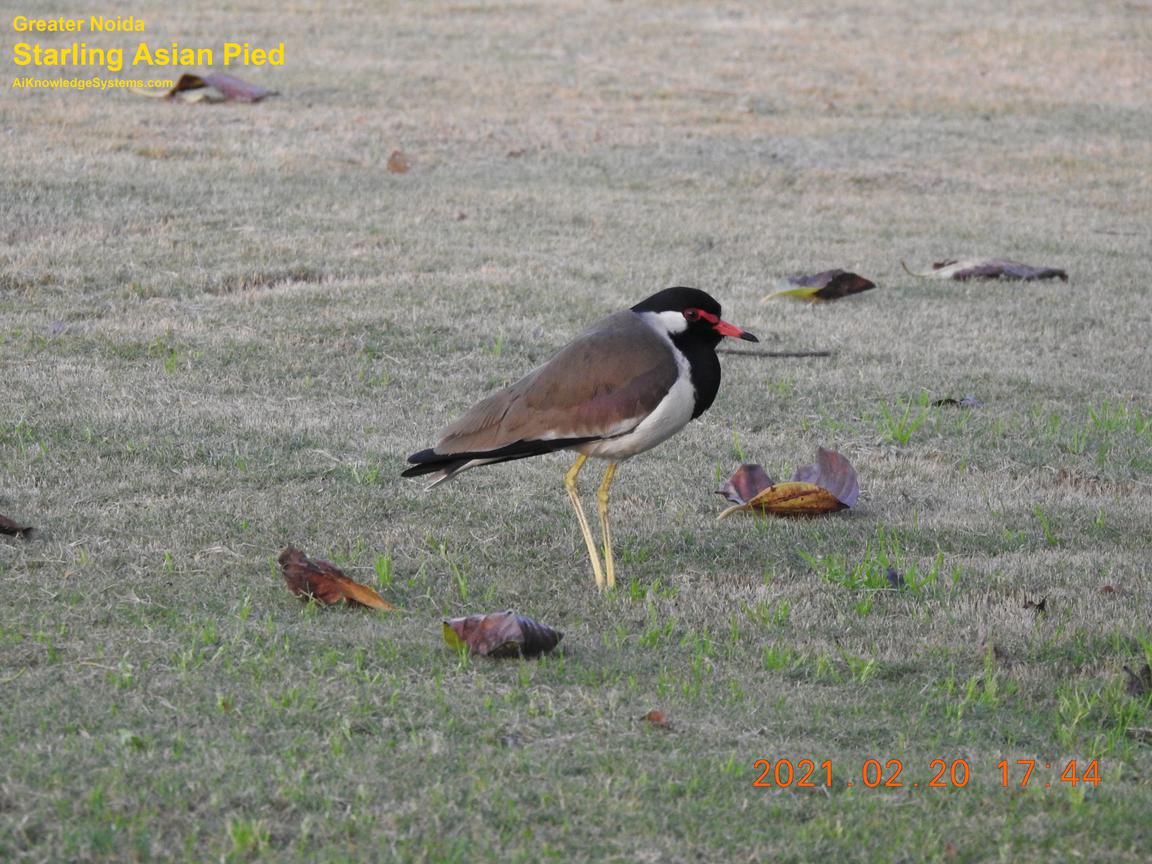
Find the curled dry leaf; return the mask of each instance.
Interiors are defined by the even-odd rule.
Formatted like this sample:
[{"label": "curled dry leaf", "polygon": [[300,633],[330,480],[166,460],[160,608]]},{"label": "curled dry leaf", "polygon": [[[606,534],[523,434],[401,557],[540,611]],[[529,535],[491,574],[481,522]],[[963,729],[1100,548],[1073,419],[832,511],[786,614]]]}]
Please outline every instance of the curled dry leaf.
[{"label": "curled dry leaf", "polygon": [[859,497],[859,488],[856,472],[847,458],[835,451],[820,447],[817,452],[817,460],[815,464],[798,468],[792,480],[813,483],[831,492],[847,508],[855,505]]},{"label": "curled dry leaf", "polygon": [[446,643],[455,648],[467,647],[471,654],[499,658],[524,656],[530,657],[551,651],[563,639],[563,633],[527,617],[518,615],[512,609],[504,612],[443,620],[443,636]]},{"label": "curled dry leaf", "polygon": [[655,727],[663,729],[671,729],[671,724],[665,713],[657,709],[653,709],[644,714],[640,719],[647,722]]},{"label": "curled dry leaf", "polygon": [[911,270],[904,261],[900,261],[906,272],[915,276],[945,280],[964,281],[976,279],[999,279],[1009,281],[1032,281],[1050,279],[1068,280],[1067,274],[1063,269],[1044,267],[1036,267],[1018,262],[999,259],[966,259],[964,260],[948,260],[934,263],[930,270],[920,272]]},{"label": "curled dry leaf", "polygon": [[175,85],[166,91],[141,88],[134,88],[134,92],[150,97],[189,102],[202,102],[211,103],[232,101],[250,103],[258,102],[269,96],[277,95],[275,91],[253,84],[225,73],[211,73],[203,76],[189,73],[180,76]]},{"label": "curled dry leaf", "polygon": [[790,287],[777,291],[763,298],[762,302],[778,298],[789,298],[815,303],[834,301],[850,295],[870,290],[876,287],[875,283],[857,274],[839,269],[834,269],[815,274],[789,277],[786,281]]},{"label": "curled dry leaf", "polygon": [[818,449],[816,464],[798,467],[791,482],[777,483],[758,489],[751,479],[758,476],[770,480],[759,466],[742,465],[720,492],[733,501],[738,489],[754,492],[751,496],[722,512],[718,518],[723,519],[737,511],[758,510],[776,515],[819,515],[852,507],[858,502],[859,488],[856,472],[845,456],[822,447]]},{"label": "curled dry leaf", "polygon": [[392,173],[401,174],[407,173],[410,169],[410,165],[407,155],[401,150],[397,149],[392,151],[387,161],[387,170]]},{"label": "curled dry leaf", "polygon": [[340,570],[327,561],[311,559],[298,549],[288,546],[278,558],[287,585],[292,592],[303,599],[313,598],[325,605],[332,605],[343,601],[350,605],[359,605],[377,609],[390,610],[396,608],[387,602],[374,590],[345,576]]},{"label": "curled dry leaf", "polygon": [[775,484],[775,482],[760,464],[743,464],[717,492],[735,504],[744,504],[761,491]]},{"label": "curled dry leaf", "polygon": [[30,536],[34,529],[29,526],[21,525],[1,515],[0,516],[0,534],[24,537]]},{"label": "curled dry leaf", "polygon": [[800,482],[787,482],[776,484],[764,490],[747,503],[733,506],[722,512],[718,518],[722,519],[737,511],[758,510],[776,515],[787,516],[802,516],[821,515],[825,513],[845,509],[846,505],[841,502],[830,492],[812,483]]}]

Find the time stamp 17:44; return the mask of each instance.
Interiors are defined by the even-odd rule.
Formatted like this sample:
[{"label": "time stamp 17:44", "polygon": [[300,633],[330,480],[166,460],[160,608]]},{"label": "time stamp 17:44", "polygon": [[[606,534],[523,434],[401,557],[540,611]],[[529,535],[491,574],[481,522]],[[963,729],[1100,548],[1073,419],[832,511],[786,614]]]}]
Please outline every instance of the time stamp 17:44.
[{"label": "time stamp 17:44", "polygon": [[[971,764],[963,758],[948,760],[940,758],[929,760],[926,775],[913,777],[903,761],[895,758],[883,760],[872,758],[864,761],[854,775],[850,774],[844,785],[849,789],[858,785],[868,788],[965,788],[972,779]],[[1055,786],[1075,787],[1082,784],[1098,787],[1100,783],[1099,759],[1083,760],[1071,759],[1055,763],[1030,759],[1001,760],[995,764],[996,776],[1003,788],[1051,788]],[[760,758],[753,763],[755,774],[753,786],[759,788],[831,788],[833,784],[833,760],[816,761],[808,758],[797,760]]]}]

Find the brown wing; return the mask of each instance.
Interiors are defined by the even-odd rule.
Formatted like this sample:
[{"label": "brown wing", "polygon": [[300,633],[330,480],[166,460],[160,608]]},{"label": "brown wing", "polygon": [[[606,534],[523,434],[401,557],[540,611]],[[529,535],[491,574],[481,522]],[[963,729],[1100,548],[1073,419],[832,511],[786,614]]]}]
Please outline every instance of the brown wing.
[{"label": "brown wing", "polygon": [[627,310],[603,319],[521,380],[481,401],[462,417],[444,430],[434,450],[437,454],[476,453],[502,448],[517,442],[556,438],[608,437],[628,431],[657,406],[678,378],[679,370],[670,345],[635,313]]}]

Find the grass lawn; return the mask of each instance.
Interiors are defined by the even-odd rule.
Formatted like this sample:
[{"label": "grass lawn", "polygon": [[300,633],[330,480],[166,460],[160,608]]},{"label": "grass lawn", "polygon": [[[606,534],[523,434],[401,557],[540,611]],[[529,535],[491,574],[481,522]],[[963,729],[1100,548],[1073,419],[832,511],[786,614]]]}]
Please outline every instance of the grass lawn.
[{"label": "grass lawn", "polygon": [[[120,92],[8,91],[0,105],[0,514],[38,526],[32,538],[0,537],[0,861],[967,861],[1146,860],[1152,836],[1152,696],[1129,693],[1127,673],[1152,660],[1152,294],[1147,275],[1152,219],[1152,28],[1143,2],[530,3],[239,2],[102,10],[64,0],[52,15],[138,14],[147,32],[91,36],[90,45],[286,43],[283,68],[228,70],[282,94],[258,105],[177,105]],[[561,481],[570,459],[557,455],[471,472],[432,493],[398,477],[406,458],[484,393],[519,377],[595,319],[675,283],[705,288],[770,351],[832,351],[814,359],[723,355],[724,381],[713,409],[666,444],[621,466],[613,494],[620,586],[598,595]],[[720,483],[744,460],[786,476],[822,445],[840,449],[857,466],[863,495],[855,510],[804,522],[736,516],[718,523]],[[443,645],[440,618],[512,608],[565,631],[560,650],[538,661],[469,660]],[[301,605],[284,587],[275,557],[290,542],[376,587],[403,611],[382,613]],[[900,268],[971,255],[1066,268],[1068,283],[945,283],[913,278]],[[877,290],[825,306],[761,300],[783,275],[847,267],[877,281]],[[756,788],[760,760],[813,760],[812,787]],[[34,10],[2,2],[11,77],[11,17]],[[1061,781],[1070,760],[1078,777],[1098,767],[1099,783]],[[907,590],[886,590],[889,565],[907,575]],[[652,708],[666,713],[669,729],[639,719]],[[980,407],[933,406],[971,393]],[[412,170],[386,170],[398,148]]]}]

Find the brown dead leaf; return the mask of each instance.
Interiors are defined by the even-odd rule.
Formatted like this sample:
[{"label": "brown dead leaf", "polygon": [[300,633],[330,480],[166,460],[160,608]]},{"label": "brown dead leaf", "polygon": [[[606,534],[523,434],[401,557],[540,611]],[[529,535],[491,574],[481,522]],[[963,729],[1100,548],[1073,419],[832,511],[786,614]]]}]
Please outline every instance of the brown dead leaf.
[{"label": "brown dead leaf", "polygon": [[455,648],[467,646],[471,654],[499,658],[524,656],[531,657],[551,651],[562,639],[564,633],[507,609],[503,613],[482,614],[443,620],[443,636],[446,643]]},{"label": "brown dead leaf", "polygon": [[252,84],[236,77],[223,73],[212,73],[205,75],[186,73],[181,75],[173,87],[165,91],[138,88],[134,88],[138,94],[158,98],[188,102],[224,102],[231,101],[247,103],[255,103],[273,95],[277,95],[276,91]]},{"label": "brown dead leaf", "polygon": [[904,261],[900,261],[905,271],[914,276],[945,280],[964,281],[976,279],[998,279],[1008,281],[1032,281],[1050,279],[1068,280],[1067,274],[1063,269],[1044,267],[1036,267],[1018,262],[1000,259],[967,259],[963,260],[948,260],[934,263],[930,270],[921,272],[911,270]]},{"label": "brown dead leaf", "polygon": [[325,605],[332,605],[344,601],[349,605],[358,605],[390,611],[395,608],[381,597],[374,589],[350,579],[331,563],[323,560],[311,559],[298,549],[289,546],[281,554],[278,559],[287,585],[292,592],[303,599],[313,598]]},{"label": "brown dead leaf", "polygon": [[839,269],[834,269],[815,274],[789,277],[786,281],[791,287],[777,291],[765,297],[762,302],[783,297],[817,303],[834,301],[850,295],[870,290],[876,287],[875,283],[857,274]]},{"label": "brown dead leaf", "polygon": [[653,709],[644,714],[640,719],[647,722],[655,727],[668,730],[671,729],[671,724],[665,713],[657,709]]},{"label": "brown dead leaf", "polygon": [[842,454],[819,446],[816,464],[797,468],[792,480],[813,483],[831,492],[846,507],[850,508],[858,502],[859,490],[857,475],[851,463]]},{"label": "brown dead leaf", "polygon": [[[820,447],[815,464],[798,468],[790,482],[776,483],[761,489],[749,498],[723,511],[718,518],[723,519],[737,511],[758,510],[776,515],[793,516],[819,515],[852,507],[858,501],[859,489],[856,473],[849,461],[839,453]],[[751,490],[767,476],[761,468],[759,473],[752,471],[753,466],[741,466],[720,492],[731,500],[743,490]]]},{"label": "brown dead leaf", "polygon": [[722,512],[719,518],[724,518],[732,512],[757,509],[775,515],[819,515],[829,512],[845,509],[845,505],[830,492],[812,483],[798,482],[777,483],[761,492],[744,505],[735,505]]},{"label": "brown dead leaf", "polygon": [[387,161],[387,170],[392,173],[399,174],[407,173],[410,169],[410,165],[407,155],[401,150],[397,149],[392,151]]},{"label": "brown dead leaf", "polygon": [[0,516],[0,534],[22,537],[26,538],[31,535],[34,529],[29,526],[21,525],[1,515]]},{"label": "brown dead leaf", "polygon": [[743,504],[755,497],[761,491],[776,483],[761,465],[746,463],[739,468],[717,492],[735,504]]}]

